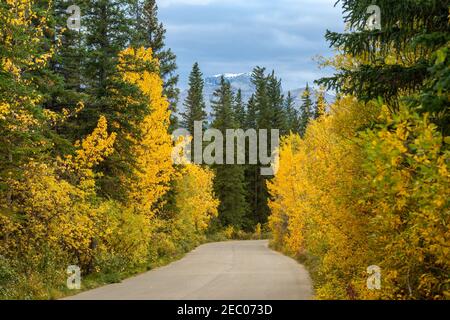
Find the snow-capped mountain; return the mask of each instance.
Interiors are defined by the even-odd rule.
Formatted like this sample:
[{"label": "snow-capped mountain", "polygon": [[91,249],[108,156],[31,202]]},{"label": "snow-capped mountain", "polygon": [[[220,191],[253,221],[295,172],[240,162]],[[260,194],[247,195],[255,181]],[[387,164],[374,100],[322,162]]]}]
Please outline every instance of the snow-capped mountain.
[{"label": "snow-capped mountain", "polygon": [[[204,98],[206,105],[206,110],[209,119],[211,115],[211,101],[214,92],[220,85],[220,79],[223,75],[226,80],[228,80],[234,93],[241,89],[244,102],[248,101],[255,90],[255,88],[251,81],[251,73],[227,73],[223,74],[220,74],[205,78],[204,83]],[[290,91],[298,107],[301,103],[301,97],[306,88],[300,88]],[[178,107],[178,113],[182,113],[185,109],[183,104],[189,91],[185,90],[181,92]],[[325,98],[330,103],[334,102],[335,98],[333,95],[326,93]],[[313,102],[316,99],[317,91],[311,88]],[[284,91],[285,97],[288,92]]]},{"label": "snow-capped mountain", "polygon": [[[253,84],[251,82],[251,73],[243,73],[235,74],[231,73],[223,74],[224,78],[229,82],[234,93],[236,93],[241,88],[243,100],[246,102],[249,100],[255,89]],[[204,98],[208,115],[211,111],[211,101],[213,98],[213,94],[215,90],[219,88],[222,74],[212,76],[204,79]],[[180,95],[180,99],[178,107],[178,112],[183,112],[184,108],[183,104],[188,94],[188,90],[183,90]]]},{"label": "snow-capped mountain", "polygon": [[220,80],[222,76],[228,81],[229,81],[232,88],[237,91],[239,88],[243,91],[247,91],[249,92],[254,91],[254,87],[251,81],[251,73],[238,73],[240,74],[225,73],[224,75],[220,74],[210,77],[205,78],[205,87],[216,88],[220,85]]}]

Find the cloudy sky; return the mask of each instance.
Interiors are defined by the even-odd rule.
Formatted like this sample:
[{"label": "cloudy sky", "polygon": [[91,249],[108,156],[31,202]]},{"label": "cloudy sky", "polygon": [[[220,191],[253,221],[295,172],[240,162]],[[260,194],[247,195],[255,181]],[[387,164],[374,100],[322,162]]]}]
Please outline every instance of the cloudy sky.
[{"label": "cloudy sky", "polygon": [[306,82],[310,82],[325,75],[330,74],[331,70],[320,70],[312,59],[317,55],[330,56],[332,52],[324,38],[325,30],[343,31],[344,26],[340,6],[334,7],[335,0],[157,0],[159,7],[159,17],[167,29],[167,44],[177,54],[180,77],[180,86],[184,88],[193,62],[198,61],[205,76],[209,76],[222,73],[233,73],[250,72],[254,66],[259,65],[275,71],[283,80],[284,89],[292,89],[303,87]]}]

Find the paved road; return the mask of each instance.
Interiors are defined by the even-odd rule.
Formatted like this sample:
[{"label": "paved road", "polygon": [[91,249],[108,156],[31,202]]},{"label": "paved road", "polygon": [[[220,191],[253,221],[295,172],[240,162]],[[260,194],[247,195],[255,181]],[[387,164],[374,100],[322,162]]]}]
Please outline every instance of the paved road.
[{"label": "paved road", "polygon": [[282,300],[304,300],[312,298],[312,290],[310,278],[304,267],[293,260],[268,248],[268,241],[238,241],[214,243],[202,245],[182,259],[165,267],[159,268],[126,280],[121,283],[108,285],[70,297],[69,299],[94,299],[99,300],[106,299],[125,300],[129,299],[144,300],[155,300],[159,299],[172,300],[214,300],[218,299],[229,300],[261,300],[265,299]]}]

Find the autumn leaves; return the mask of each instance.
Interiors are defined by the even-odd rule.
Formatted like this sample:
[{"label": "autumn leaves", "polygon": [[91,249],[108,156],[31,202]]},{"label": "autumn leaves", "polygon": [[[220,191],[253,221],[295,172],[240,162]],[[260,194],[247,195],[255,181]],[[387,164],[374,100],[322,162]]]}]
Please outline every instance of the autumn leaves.
[{"label": "autumn leaves", "polygon": [[[39,92],[39,85],[51,71],[47,69],[52,54],[42,53],[44,63],[31,59],[25,64],[21,57],[32,54],[15,37],[44,46],[43,29],[34,30],[27,28],[35,17],[22,13],[33,8],[33,1],[8,2],[17,12],[1,9],[1,16],[15,26],[12,30],[16,33],[0,40],[2,52],[20,51],[20,55],[0,58],[1,95],[0,100],[0,128],[2,135],[0,222],[0,298],[46,298],[57,297],[65,290],[67,266],[72,265],[80,266],[83,279],[89,277],[107,282],[116,281],[125,275],[151,268],[164,260],[170,260],[204,240],[206,230],[212,218],[216,216],[218,203],[212,191],[213,172],[196,165],[173,165],[171,156],[173,144],[169,132],[170,118],[169,103],[163,92],[163,83],[159,70],[159,63],[150,48],[126,48],[119,53],[110,77],[108,89],[113,100],[106,102],[102,96],[93,107],[94,96],[88,100],[90,121],[97,115],[93,128],[87,132],[83,118],[86,114],[83,101],[70,106],[60,102],[59,96],[48,105],[50,98]],[[111,198],[101,192],[105,180],[110,178],[108,188],[125,190],[121,197]],[[138,105],[140,117],[132,115]],[[117,108],[107,111],[112,103],[117,103]]]},{"label": "autumn leaves", "polygon": [[[447,291],[449,260],[448,203],[450,186],[449,159],[450,154],[441,134],[426,116],[419,116],[404,109],[397,115],[392,116],[385,106],[373,103],[363,104],[350,97],[339,100],[332,108],[331,114],[321,117],[310,124],[304,138],[294,134],[284,138],[280,151],[280,167],[278,175],[269,183],[271,211],[270,224],[273,235],[273,244],[280,249],[306,260],[314,277],[317,297],[327,299],[448,299]],[[371,290],[367,286],[367,266],[377,265],[381,270],[381,290]],[[379,123],[373,128],[368,127],[372,123]]]}]

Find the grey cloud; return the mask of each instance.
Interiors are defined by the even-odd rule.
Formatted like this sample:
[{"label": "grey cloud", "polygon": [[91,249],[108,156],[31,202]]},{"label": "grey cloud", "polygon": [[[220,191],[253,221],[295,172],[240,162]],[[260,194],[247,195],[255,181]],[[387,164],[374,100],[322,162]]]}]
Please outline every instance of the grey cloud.
[{"label": "grey cloud", "polygon": [[265,66],[269,69],[274,69],[283,80],[285,88],[296,88],[323,76],[330,74],[330,70],[319,70],[312,58],[317,55],[330,56],[332,52],[324,38],[326,29],[343,30],[341,10],[333,7],[335,0],[248,0],[244,1],[232,0],[223,1],[213,0],[166,0],[166,4],[160,7],[160,18],[167,28],[167,43],[178,56],[179,72],[184,87],[192,65],[195,61],[199,61],[205,76],[228,72],[247,72],[257,65]]}]

